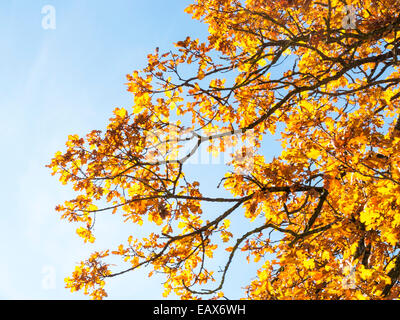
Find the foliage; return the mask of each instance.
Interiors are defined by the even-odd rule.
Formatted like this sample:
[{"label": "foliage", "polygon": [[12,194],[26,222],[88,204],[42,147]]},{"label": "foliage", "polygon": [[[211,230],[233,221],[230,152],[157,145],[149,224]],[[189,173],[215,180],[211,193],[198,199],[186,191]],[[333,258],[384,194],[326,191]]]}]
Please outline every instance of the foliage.
[{"label": "foliage", "polygon": [[[140,225],[147,219],[155,225],[155,231],[142,239],[131,237],[114,251],[97,252],[79,266],[66,282],[71,290],[83,289],[94,298],[106,297],[104,286],[106,279],[145,266],[165,274],[165,296],[172,291],[184,299],[224,297],[222,290],[230,266],[238,252],[244,252],[256,260],[265,260],[254,280],[247,286],[244,297],[255,299],[393,299],[399,297],[400,253],[399,247],[400,231],[400,121],[399,56],[400,2],[396,0],[277,0],[196,0],[185,11],[208,25],[209,37],[204,43],[190,37],[176,43],[176,51],[162,54],[157,50],[149,55],[146,67],[127,76],[129,90],[134,96],[133,109],[116,108],[105,132],[94,130],[82,138],[76,135],[69,136],[66,151],[56,153],[49,166],[64,185],[70,183],[79,196],[56,207],[63,218],[80,224],[77,232],[85,241],[94,242],[93,227],[95,214],[103,211],[122,212],[124,222]],[[253,161],[250,170],[243,159],[235,156],[220,184],[231,193],[231,197],[214,197],[201,191],[199,182],[185,179],[185,165],[203,143],[212,142],[212,152],[218,154],[250,132],[253,142],[241,150]],[[263,138],[276,134],[279,130],[282,152],[268,162],[262,154]],[[237,236],[230,232],[232,217],[240,213],[254,225]],[[209,268],[209,258],[227,251],[229,255],[222,273],[214,274]],[[129,266],[121,272],[113,272],[105,261],[109,255],[120,256]],[[208,219],[203,209],[206,202],[230,205],[224,212],[213,212],[212,219]],[[177,152],[187,143],[193,143],[188,153]],[[174,111],[180,119],[173,123],[168,121]]]}]

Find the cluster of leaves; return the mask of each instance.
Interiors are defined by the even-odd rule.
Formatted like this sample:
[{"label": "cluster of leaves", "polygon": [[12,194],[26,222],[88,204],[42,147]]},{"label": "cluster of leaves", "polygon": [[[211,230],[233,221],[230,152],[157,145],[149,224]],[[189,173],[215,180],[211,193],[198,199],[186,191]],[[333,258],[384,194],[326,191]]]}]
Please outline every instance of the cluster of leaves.
[{"label": "cluster of leaves", "polygon": [[[93,228],[95,214],[101,211],[122,211],[125,222],[141,225],[145,217],[159,229],[142,239],[131,238],[110,254],[120,256],[129,265],[125,270],[112,273],[102,260],[110,253],[97,253],[80,265],[66,284],[75,291],[83,288],[95,298],[105,297],[104,280],[146,265],[165,274],[165,295],[173,291],[183,299],[198,298],[207,293],[212,299],[224,296],[222,291],[227,273],[236,253],[242,251],[258,260],[272,254],[276,259],[267,259],[246,289],[246,297],[254,299],[389,299],[399,298],[400,252],[400,170],[400,88],[399,39],[400,21],[398,0],[267,0],[196,0],[185,11],[208,25],[209,37],[204,43],[190,37],[176,43],[176,52],[149,54],[147,67],[128,75],[128,90],[135,96],[132,111],[117,107],[105,132],[92,131],[84,138],[69,136],[66,152],[56,154],[49,165],[63,184],[70,183],[79,196],[57,207],[64,219],[81,224],[77,232],[85,241],[94,241]],[[228,171],[220,184],[233,195],[227,198],[203,195],[197,182],[185,179],[185,162],[194,155],[202,143],[213,141],[213,153],[224,152],[227,145],[238,143],[237,135],[251,131],[253,135],[251,171],[242,170]],[[261,153],[262,138],[275,133],[279,124],[283,151],[268,163]],[[254,227],[235,237],[229,230],[232,216],[241,208]],[[207,259],[225,250],[229,252],[226,264],[218,278],[208,266]],[[229,208],[207,220],[202,208],[204,202],[227,203]],[[173,110],[181,119],[172,125],[168,120]],[[175,151],[187,143],[193,144],[186,154]],[[243,169],[243,162],[232,160],[234,169]],[[215,235],[219,236],[227,246],[216,245]],[[104,200],[110,205],[99,208],[96,203]],[[213,289],[204,289],[214,281],[219,281]],[[347,19],[353,19],[353,28],[348,28]],[[351,17],[347,17],[349,5],[353,9]],[[188,68],[194,72],[186,77]]]}]

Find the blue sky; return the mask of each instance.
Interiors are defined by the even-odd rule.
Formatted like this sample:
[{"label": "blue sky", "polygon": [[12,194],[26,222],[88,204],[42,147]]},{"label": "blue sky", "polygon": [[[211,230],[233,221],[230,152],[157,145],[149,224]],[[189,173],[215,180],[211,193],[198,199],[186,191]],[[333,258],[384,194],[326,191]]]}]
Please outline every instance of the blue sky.
[{"label": "blue sky", "polygon": [[[2,202],[0,244],[2,256],[0,264],[0,299],[78,299],[87,298],[79,293],[72,294],[64,288],[63,279],[70,274],[76,263],[86,258],[93,250],[115,247],[126,239],[118,237],[122,232],[132,232],[132,226],[120,224],[120,220],[107,216],[97,219],[95,234],[98,240],[94,245],[85,245],[75,233],[76,226],[61,220],[54,210],[55,205],[73,197],[70,187],[61,186],[44,166],[56,151],[62,149],[68,134],[84,134],[93,129],[104,129],[114,107],[129,108],[132,104],[132,95],[126,92],[125,75],[144,66],[147,54],[159,46],[161,52],[173,48],[172,43],[184,39],[188,35],[201,38],[205,36],[206,27],[193,19],[182,11],[190,1],[176,1],[154,0],[150,1],[128,0],[105,1],[85,0],[55,1],[3,0],[0,4],[0,36],[3,42],[0,54],[0,99],[1,151],[0,164],[3,169],[0,190]],[[162,294],[161,277],[147,278],[147,270],[137,272],[111,279],[106,288],[111,299],[160,299]],[[42,7],[50,4],[56,9],[56,30],[46,30],[42,28]],[[240,280],[229,283],[225,293],[233,298],[239,296]],[[233,280],[251,270],[240,266],[232,270]],[[217,172],[217,166],[202,177],[206,181]],[[191,175],[196,178],[198,167],[191,166]],[[46,285],[50,275],[55,280],[54,285]]]}]

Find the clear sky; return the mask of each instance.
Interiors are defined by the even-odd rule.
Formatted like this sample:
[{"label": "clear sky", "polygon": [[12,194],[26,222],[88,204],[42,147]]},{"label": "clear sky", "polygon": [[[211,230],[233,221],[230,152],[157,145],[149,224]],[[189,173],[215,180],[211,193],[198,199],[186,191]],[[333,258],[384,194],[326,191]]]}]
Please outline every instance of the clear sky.
[{"label": "clear sky", "polygon": [[[188,36],[204,38],[206,28],[182,11],[190,1],[176,0],[117,0],[113,1],[85,0],[2,0],[0,4],[0,38],[2,42],[0,53],[0,116],[1,136],[0,140],[2,177],[0,192],[2,203],[0,218],[1,231],[0,236],[0,299],[81,299],[85,297],[79,293],[72,294],[64,288],[63,279],[70,274],[77,262],[87,258],[91,252],[109,247],[114,248],[126,239],[117,236],[122,232],[131,232],[132,226],[120,226],[118,218],[105,216],[97,220],[95,235],[98,240],[94,245],[85,245],[75,233],[76,226],[61,220],[54,210],[55,205],[74,197],[70,187],[61,185],[45,166],[56,151],[62,149],[68,134],[84,134],[93,129],[104,129],[115,107],[129,108],[132,104],[132,95],[126,92],[125,75],[144,66],[147,54],[159,46],[161,52],[173,48],[172,44]],[[144,270],[109,280],[106,288],[111,299],[160,299],[162,290],[161,278],[147,278],[148,271]],[[46,5],[52,5],[56,11],[56,28],[45,30],[42,25],[42,8]],[[225,292],[229,298],[240,297],[240,280],[230,282]],[[231,272],[234,279],[252,269],[240,265]],[[198,168],[192,167],[191,175],[196,176]],[[214,169],[209,171],[205,178],[214,176]]]}]

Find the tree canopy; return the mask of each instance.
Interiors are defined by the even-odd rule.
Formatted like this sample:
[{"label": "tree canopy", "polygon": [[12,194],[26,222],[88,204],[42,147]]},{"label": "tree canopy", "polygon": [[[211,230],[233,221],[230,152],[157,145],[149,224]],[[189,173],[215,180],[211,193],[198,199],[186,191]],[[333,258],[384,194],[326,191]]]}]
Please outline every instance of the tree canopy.
[{"label": "tree canopy", "polygon": [[[115,214],[114,218],[140,227],[145,220],[154,224],[154,231],[142,238],[131,236],[118,247],[96,252],[79,264],[65,283],[71,291],[82,290],[96,300],[107,296],[104,286],[108,279],[144,266],[165,274],[165,295],[173,292],[183,299],[221,298],[229,270],[239,252],[244,252],[252,259],[263,262],[243,293],[245,299],[399,299],[400,251],[400,119],[400,65],[399,60],[400,0],[245,0],[195,0],[185,11],[208,26],[208,38],[204,42],[189,36],[175,44],[176,50],[163,53],[158,48],[148,56],[148,65],[127,75],[127,89],[135,97],[132,108],[117,108],[104,131],[93,130],[84,137],[69,135],[65,152],[57,152],[48,166],[63,184],[71,184],[78,196],[56,207],[64,219],[78,224],[77,234],[87,242],[95,241],[94,225],[96,214],[105,210]],[[230,197],[216,197],[203,189],[198,181],[190,181],[185,174],[187,161],[207,142],[212,146],[208,150],[217,155],[242,141],[244,145],[232,158],[224,177],[214,183],[230,192]],[[265,137],[279,136],[282,151],[268,162],[262,150]],[[250,221],[252,226],[238,234],[231,232],[231,223],[238,214]],[[224,254],[228,257],[220,273],[210,269],[210,258]],[[226,210],[205,212],[204,203],[225,204]],[[106,262],[109,256],[121,256],[121,265],[115,267]]]}]

